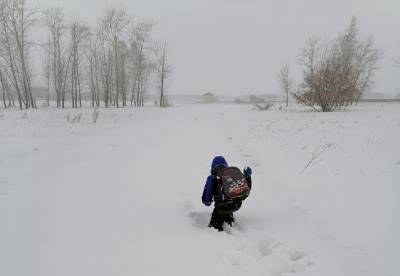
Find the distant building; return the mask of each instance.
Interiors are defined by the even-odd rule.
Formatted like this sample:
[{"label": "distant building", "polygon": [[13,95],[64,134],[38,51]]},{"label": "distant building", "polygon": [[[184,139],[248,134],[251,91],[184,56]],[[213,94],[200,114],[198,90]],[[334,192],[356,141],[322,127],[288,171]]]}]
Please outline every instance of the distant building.
[{"label": "distant building", "polygon": [[203,97],[203,102],[206,103],[213,103],[217,102],[217,99],[215,95],[209,92],[208,92],[204,94]]},{"label": "distant building", "polygon": [[259,94],[257,95],[253,94],[251,95],[243,95],[235,99],[235,103],[245,103],[260,104],[264,104],[268,102],[272,102],[281,100],[281,99],[280,95],[274,94]]},{"label": "distant building", "polygon": [[262,97],[258,97],[255,95],[251,95],[249,99],[250,102],[253,103],[264,103],[266,102],[265,99],[261,98]]}]

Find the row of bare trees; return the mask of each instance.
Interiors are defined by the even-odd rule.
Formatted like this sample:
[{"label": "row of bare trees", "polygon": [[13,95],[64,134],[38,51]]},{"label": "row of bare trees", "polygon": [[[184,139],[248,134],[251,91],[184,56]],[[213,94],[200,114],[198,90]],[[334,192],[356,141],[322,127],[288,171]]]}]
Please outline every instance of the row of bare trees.
[{"label": "row of bare trees", "polygon": [[300,103],[304,105],[309,106],[318,111],[329,112],[334,111],[359,102],[364,92],[370,87],[373,82],[375,73],[377,69],[377,64],[382,52],[375,48],[371,38],[364,41],[359,40],[357,23],[355,17],[353,17],[350,24],[344,33],[340,34],[333,42],[323,45],[319,39],[310,39],[307,46],[303,49],[298,62],[301,68],[303,76],[302,81],[295,92],[289,76],[289,68],[286,64],[281,71],[279,77],[280,86],[285,94],[287,102],[290,94]]},{"label": "row of bare trees", "polygon": [[[39,49],[43,54],[43,65],[47,88],[47,102],[54,98],[57,107],[62,108],[70,105],[74,108],[81,107],[85,95],[90,95],[91,106],[96,107],[102,106],[109,107],[143,106],[145,96],[150,80],[156,80],[160,96],[159,100],[160,106],[167,106],[165,94],[166,82],[170,72],[170,66],[167,57],[167,43],[155,42],[152,37],[154,22],[145,20],[137,21],[132,19],[126,9],[113,6],[108,8],[94,26],[77,19],[69,21],[61,8],[49,8],[41,12],[27,8],[25,0],[0,0],[0,76],[3,104],[5,108],[16,105],[15,98],[21,108],[35,108],[36,104],[32,89],[31,79],[33,74],[30,64],[32,53],[32,48]],[[44,43],[38,41],[34,44],[30,38],[34,30],[41,29],[46,31],[47,37]]]},{"label": "row of bare trees", "polygon": [[0,0],[0,80],[4,107],[15,106],[15,98],[20,108],[30,108],[35,107],[35,102],[32,93],[32,88],[31,81],[32,75],[29,64],[29,58],[32,46],[29,36],[34,22],[34,15],[32,11],[26,8],[25,1]]}]

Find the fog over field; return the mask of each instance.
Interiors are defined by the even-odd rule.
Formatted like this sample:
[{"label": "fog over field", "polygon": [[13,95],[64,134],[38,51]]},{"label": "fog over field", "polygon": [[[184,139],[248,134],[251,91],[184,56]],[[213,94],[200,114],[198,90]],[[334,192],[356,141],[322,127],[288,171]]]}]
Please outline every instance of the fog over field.
[{"label": "fog over field", "polygon": [[331,40],[348,25],[352,16],[357,16],[362,37],[373,36],[377,47],[384,51],[384,55],[380,63],[373,92],[383,93],[394,96],[400,92],[399,68],[394,68],[393,59],[400,58],[400,0],[338,0],[334,1],[322,0],[201,0],[143,0],[123,1],[89,0],[82,1],[74,0],[28,0],[33,5],[63,7],[70,18],[76,17],[92,22],[102,15],[105,7],[116,3],[127,8],[135,18],[150,18],[158,23],[155,29],[156,37],[168,38],[174,72],[169,89],[175,94],[198,94],[207,91],[220,94],[253,94],[278,93],[277,76],[281,67],[289,61],[298,76],[299,70],[296,65],[297,59],[308,38],[318,36],[325,40]]}]

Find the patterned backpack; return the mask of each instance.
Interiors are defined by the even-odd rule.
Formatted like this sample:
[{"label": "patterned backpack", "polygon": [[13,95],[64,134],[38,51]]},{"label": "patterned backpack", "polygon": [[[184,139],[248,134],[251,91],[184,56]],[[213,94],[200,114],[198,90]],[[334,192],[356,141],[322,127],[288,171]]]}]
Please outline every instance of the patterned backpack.
[{"label": "patterned backpack", "polygon": [[241,201],[245,199],[249,196],[250,192],[250,188],[248,184],[244,175],[240,169],[236,167],[225,167],[220,169],[217,173],[217,178],[222,181],[219,181],[219,189],[221,196],[222,202],[233,201]]}]

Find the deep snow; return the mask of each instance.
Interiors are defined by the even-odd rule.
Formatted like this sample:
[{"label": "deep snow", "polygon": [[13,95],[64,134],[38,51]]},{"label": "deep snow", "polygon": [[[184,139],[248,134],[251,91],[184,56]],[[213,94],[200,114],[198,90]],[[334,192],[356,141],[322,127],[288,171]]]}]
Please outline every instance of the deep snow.
[{"label": "deep snow", "polygon": [[[0,110],[0,276],[143,275],[361,275],[400,275],[400,186],[400,104],[387,104],[365,104],[347,111],[327,114],[308,112],[301,108],[260,112],[247,105],[183,105],[163,110],[147,107],[140,110],[101,110],[98,122],[93,124],[92,109],[74,110]],[[212,157],[223,154],[233,166],[252,166],[254,187],[251,196],[236,215],[238,223],[221,234],[207,227],[212,209],[201,205],[200,198]],[[72,122],[78,113],[82,115],[80,121]]]}]

